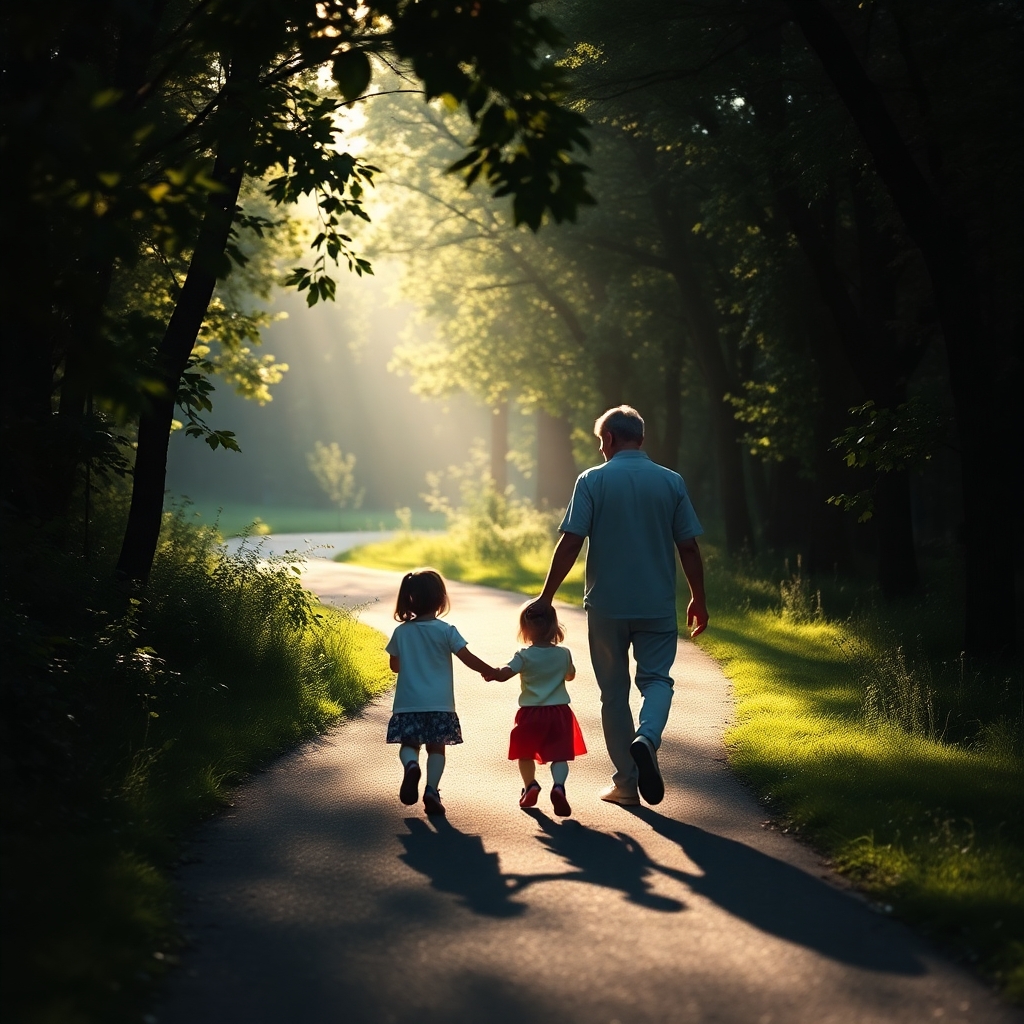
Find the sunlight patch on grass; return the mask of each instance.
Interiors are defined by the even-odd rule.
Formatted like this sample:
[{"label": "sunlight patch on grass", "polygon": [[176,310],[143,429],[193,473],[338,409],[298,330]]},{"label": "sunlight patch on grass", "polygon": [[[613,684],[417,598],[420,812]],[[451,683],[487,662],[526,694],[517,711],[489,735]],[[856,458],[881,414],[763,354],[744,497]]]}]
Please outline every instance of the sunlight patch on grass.
[{"label": "sunlight patch on grass", "polygon": [[837,867],[881,903],[933,935],[996,978],[1012,998],[1024,998],[1024,948],[1015,940],[1024,933],[1024,853],[1021,849],[1022,766],[1019,757],[937,741],[889,727],[868,728],[863,712],[864,689],[858,665],[843,650],[849,626],[829,622],[792,623],[770,612],[734,608],[719,616],[699,644],[718,661],[734,684],[737,720],[725,735],[731,765],[756,789],[779,820],[823,851]]},{"label": "sunlight patch on grass", "polygon": [[[487,562],[474,553],[469,545],[455,541],[447,534],[431,535],[409,533],[399,535],[391,540],[350,549],[336,556],[335,561],[405,572],[420,566],[431,566],[448,579],[536,595],[543,585],[551,552],[529,552],[522,554],[515,560],[502,563]],[[584,564],[581,558],[557,593],[558,599],[577,605],[582,605]]]}]

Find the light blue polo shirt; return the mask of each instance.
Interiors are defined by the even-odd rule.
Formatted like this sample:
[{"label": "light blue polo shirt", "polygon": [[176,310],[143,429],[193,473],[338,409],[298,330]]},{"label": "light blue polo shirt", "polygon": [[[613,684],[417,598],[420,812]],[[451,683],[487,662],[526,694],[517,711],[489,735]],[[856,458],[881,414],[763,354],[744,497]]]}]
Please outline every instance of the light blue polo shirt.
[{"label": "light blue polo shirt", "polygon": [[676,544],[704,533],[680,475],[651,461],[642,449],[617,452],[607,463],[584,471],[578,478],[560,530],[591,539],[587,556],[584,606],[608,618],[666,618],[675,616]]}]

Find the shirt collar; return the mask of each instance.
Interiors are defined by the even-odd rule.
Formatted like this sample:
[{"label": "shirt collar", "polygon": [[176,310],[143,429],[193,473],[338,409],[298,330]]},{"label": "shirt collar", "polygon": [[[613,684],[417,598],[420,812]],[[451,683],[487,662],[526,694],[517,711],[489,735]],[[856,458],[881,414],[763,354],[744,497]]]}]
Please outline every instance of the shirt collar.
[{"label": "shirt collar", "polygon": [[612,460],[622,458],[635,458],[637,457],[646,459],[650,457],[642,449],[630,449],[617,452],[612,456]]}]

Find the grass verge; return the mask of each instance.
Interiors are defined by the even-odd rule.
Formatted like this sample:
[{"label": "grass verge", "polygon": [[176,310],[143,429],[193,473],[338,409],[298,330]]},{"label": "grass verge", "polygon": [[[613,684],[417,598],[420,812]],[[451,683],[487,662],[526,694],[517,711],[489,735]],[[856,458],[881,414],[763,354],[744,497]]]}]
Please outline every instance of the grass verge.
[{"label": "grass verge", "polygon": [[[837,622],[818,614],[818,600],[807,580],[795,575],[781,588],[765,567],[744,566],[720,556],[711,545],[705,547],[712,626],[699,642],[733,680],[737,720],[725,736],[731,765],[768,806],[778,827],[794,831],[817,848],[887,912],[903,918],[994,980],[1013,1001],[1024,1002],[1024,760],[1021,753],[1021,686],[1019,666],[968,671],[944,644],[949,616],[941,592],[920,603],[874,613],[860,592],[860,611]],[[338,560],[395,570],[429,563],[450,578],[536,594],[548,563],[544,552],[490,563],[459,537],[410,535],[342,553]],[[583,572],[578,564],[559,597],[581,604]],[[825,608],[851,602],[836,584],[824,600]]]},{"label": "grass verge", "polygon": [[[217,527],[224,537],[236,536],[248,532],[256,524],[257,532],[298,533],[379,530],[398,530],[402,525],[393,510],[384,510],[312,508],[283,505],[198,499],[188,503],[187,513],[200,525]],[[445,524],[444,515],[423,511],[411,512],[411,524],[416,530],[443,529]]]},{"label": "grass verge", "polygon": [[[421,535],[413,532],[400,534],[391,540],[350,549],[335,556],[335,561],[356,563],[375,568],[404,571],[419,566],[432,566],[447,578],[534,595],[541,591],[551,552],[531,551],[517,556],[500,559],[485,559],[468,543],[453,539],[448,535]],[[583,562],[581,558],[557,593],[558,598],[574,604],[583,604]]]},{"label": "grass verge", "polygon": [[264,567],[254,559],[229,559],[216,552],[214,531],[197,529],[180,517],[169,519],[146,594],[132,600],[110,584],[109,559],[100,538],[92,561],[70,557],[7,524],[3,602],[3,970],[3,1019],[33,1024],[138,1021],[155,979],[174,961],[178,942],[169,874],[182,832],[227,802],[231,786],[293,744],[324,729],[392,681],[378,633],[346,616],[315,605],[288,564]]}]

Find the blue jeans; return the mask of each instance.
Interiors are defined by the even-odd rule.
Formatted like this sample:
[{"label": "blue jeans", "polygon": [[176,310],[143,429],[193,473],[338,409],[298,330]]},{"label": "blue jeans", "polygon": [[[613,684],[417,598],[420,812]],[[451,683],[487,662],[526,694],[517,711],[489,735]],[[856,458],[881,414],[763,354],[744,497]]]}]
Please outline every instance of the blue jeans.
[{"label": "blue jeans", "polygon": [[[626,619],[608,618],[588,609],[588,634],[591,659],[601,694],[603,731],[609,755],[615,768],[612,782],[623,788],[636,790],[638,772],[628,749],[636,735],[643,735],[659,748],[673,698],[673,680],[670,673],[677,651],[678,628],[675,617],[652,619]],[[629,649],[631,645],[637,663],[636,684],[642,695],[639,726],[635,731],[629,701],[631,682],[629,671]]]}]

